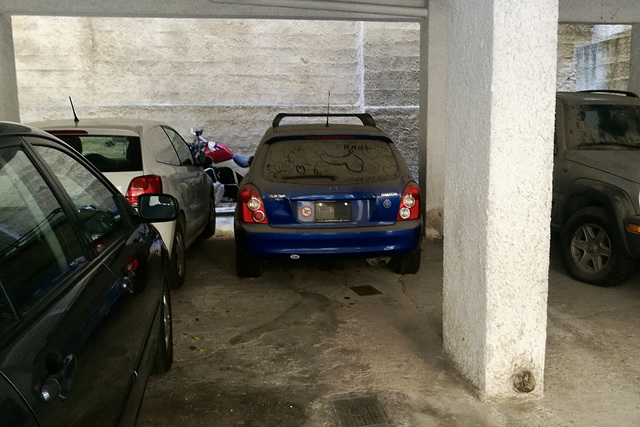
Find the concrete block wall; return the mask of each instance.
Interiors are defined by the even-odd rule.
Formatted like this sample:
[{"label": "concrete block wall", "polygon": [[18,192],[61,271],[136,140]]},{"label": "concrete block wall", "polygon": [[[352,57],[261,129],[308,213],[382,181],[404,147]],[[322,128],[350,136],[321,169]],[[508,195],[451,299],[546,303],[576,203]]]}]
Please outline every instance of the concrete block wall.
[{"label": "concrete block wall", "polygon": [[204,128],[206,137],[222,142],[240,154],[250,155],[277,112],[326,112],[328,99],[334,112],[371,112],[382,128],[394,137],[417,179],[419,36],[419,25],[415,23],[372,23],[340,21],[92,18],[13,16],[13,25],[21,118],[23,122],[72,117],[68,98],[72,95],[79,117],[129,117],[162,120],[172,125],[187,139],[192,128]]},{"label": "concrete block wall", "polygon": [[631,29],[629,28],[621,33],[613,35],[608,39],[592,42],[576,48],[576,66],[579,71],[576,83],[576,90],[597,89],[608,89],[627,90],[628,86],[630,54],[631,36]]}]

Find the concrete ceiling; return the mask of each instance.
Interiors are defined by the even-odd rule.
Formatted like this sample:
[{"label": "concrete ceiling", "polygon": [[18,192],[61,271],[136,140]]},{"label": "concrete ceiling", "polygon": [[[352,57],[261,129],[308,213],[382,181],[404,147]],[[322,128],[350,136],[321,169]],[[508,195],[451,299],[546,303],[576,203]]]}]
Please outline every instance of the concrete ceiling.
[{"label": "concrete ceiling", "polygon": [[[3,0],[0,4],[0,13],[15,15],[105,16],[126,17],[225,18],[272,18],[305,19],[393,20],[419,20],[427,15],[426,5],[429,0],[358,0],[340,1],[318,0],[127,0]],[[560,23],[631,24],[640,22],[640,0],[559,0],[559,19]]]}]

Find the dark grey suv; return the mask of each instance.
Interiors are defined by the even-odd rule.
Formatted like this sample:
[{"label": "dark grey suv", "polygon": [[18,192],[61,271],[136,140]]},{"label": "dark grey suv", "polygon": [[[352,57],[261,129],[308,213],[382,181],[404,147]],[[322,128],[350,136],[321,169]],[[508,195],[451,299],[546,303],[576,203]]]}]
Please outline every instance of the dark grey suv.
[{"label": "dark grey suv", "polygon": [[570,275],[581,281],[600,286],[612,286],[624,282],[634,270],[636,263],[640,258],[640,130],[640,100],[634,93],[617,91],[588,91],[584,92],[558,92],[556,107],[556,128],[554,154],[552,227],[560,232],[563,261]]}]

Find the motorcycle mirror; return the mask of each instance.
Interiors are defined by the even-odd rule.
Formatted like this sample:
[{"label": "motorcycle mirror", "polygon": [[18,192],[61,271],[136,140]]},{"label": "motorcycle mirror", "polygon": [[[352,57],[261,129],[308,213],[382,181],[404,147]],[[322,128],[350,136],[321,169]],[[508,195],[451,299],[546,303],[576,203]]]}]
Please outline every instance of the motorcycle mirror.
[{"label": "motorcycle mirror", "polygon": [[207,167],[211,166],[213,164],[213,160],[209,157],[203,154],[199,154],[196,159],[196,160],[200,166]]}]

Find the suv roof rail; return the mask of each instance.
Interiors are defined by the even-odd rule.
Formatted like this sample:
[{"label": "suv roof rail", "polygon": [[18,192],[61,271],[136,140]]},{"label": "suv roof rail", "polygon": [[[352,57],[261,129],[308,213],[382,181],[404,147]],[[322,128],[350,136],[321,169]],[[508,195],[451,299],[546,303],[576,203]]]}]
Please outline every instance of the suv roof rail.
[{"label": "suv roof rail", "polygon": [[331,114],[323,113],[278,113],[274,119],[272,125],[274,128],[279,126],[282,119],[286,117],[326,117],[328,121],[329,117],[356,117],[360,119],[363,125],[368,126],[375,127],[375,121],[372,116],[368,113],[329,113]]},{"label": "suv roof rail", "polygon": [[638,98],[638,96],[636,93],[629,91],[617,90],[601,89],[598,89],[594,90],[583,90],[579,92],[588,93],[599,93],[612,94],[623,95],[629,97]]}]

